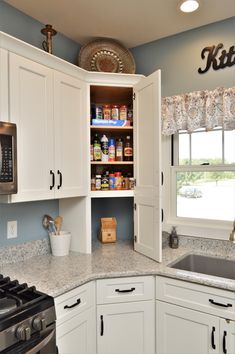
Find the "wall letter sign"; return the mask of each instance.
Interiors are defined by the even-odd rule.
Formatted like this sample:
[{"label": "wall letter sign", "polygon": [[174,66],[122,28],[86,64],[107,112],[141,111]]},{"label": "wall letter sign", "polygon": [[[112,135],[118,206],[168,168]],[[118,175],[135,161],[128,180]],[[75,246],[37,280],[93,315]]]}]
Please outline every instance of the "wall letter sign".
[{"label": "wall letter sign", "polygon": [[201,54],[201,58],[207,60],[206,65],[204,69],[200,68],[199,67],[198,72],[201,74],[205,73],[210,69],[211,65],[213,69],[216,70],[222,69],[226,67],[230,67],[234,65],[235,65],[235,46],[231,46],[228,51],[224,50],[220,50],[223,48],[223,44],[219,43],[217,46],[213,45],[213,46],[206,47],[202,50]]}]

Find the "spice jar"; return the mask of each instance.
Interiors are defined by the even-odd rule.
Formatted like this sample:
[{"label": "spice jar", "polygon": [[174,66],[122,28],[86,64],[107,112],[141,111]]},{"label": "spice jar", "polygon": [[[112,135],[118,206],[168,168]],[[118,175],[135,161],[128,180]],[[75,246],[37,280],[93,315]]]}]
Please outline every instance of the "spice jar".
[{"label": "spice jar", "polygon": [[119,118],[119,107],[117,105],[113,105],[112,107],[111,114],[111,119],[114,120],[118,120]]},{"label": "spice jar", "polygon": [[95,186],[96,186],[96,190],[101,190],[101,175],[96,175]]},{"label": "spice jar", "polygon": [[96,189],[96,180],[95,176],[92,176],[91,179],[91,191],[95,191]]},{"label": "spice jar", "polygon": [[122,188],[125,190],[128,190],[129,188],[129,178],[128,177],[124,177],[123,180],[122,184]]},{"label": "spice jar", "polygon": [[130,190],[134,190],[135,184],[135,179],[132,177],[130,177],[129,180],[129,188]]},{"label": "spice jar", "polygon": [[127,107],[126,105],[122,105],[121,107],[120,105],[119,115],[119,119],[122,120],[127,120]]},{"label": "spice jar", "polygon": [[103,119],[106,120],[110,120],[111,118],[111,107],[109,105],[105,105],[103,108]]},{"label": "spice jar", "polygon": [[121,172],[115,172],[115,189],[117,190],[121,190],[122,188],[122,176]]},{"label": "spice jar", "polygon": [[111,190],[115,189],[115,177],[114,173],[110,173],[109,176],[109,189]]}]

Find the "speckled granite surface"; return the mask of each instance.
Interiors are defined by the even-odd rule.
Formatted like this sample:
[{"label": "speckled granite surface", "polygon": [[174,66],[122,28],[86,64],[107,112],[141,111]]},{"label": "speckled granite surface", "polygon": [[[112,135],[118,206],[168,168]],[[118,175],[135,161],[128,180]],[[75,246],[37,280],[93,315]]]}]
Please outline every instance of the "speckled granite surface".
[{"label": "speckled granite surface", "polygon": [[200,240],[194,240],[182,240],[180,247],[175,250],[164,246],[163,253],[163,262],[160,264],[134,251],[133,250],[133,245],[127,242],[118,242],[114,244],[101,245],[98,241],[94,246],[92,255],[87,255],[75,252],[71,252],[69,256],[59,257],[54,257],[49,254],[36,256],[16,263],[0,265],[0,273],[7,275],[22,282],[26,282],[30,285],[35,285],[40,291],[45,292],[53,296],[57,296],[91,280],[102,278],[107,278],[125,276],[152,275],[161,275],[180,279],[228,290],[233,291],[235,297],[235,280],[232,280],[169,268],[167,265],[179,258],[188,253],[208,254],[235,259],[235,252],[234,245],[228,242],[223,247],[216,243],[215,252],[212,246],[214,241],[209,240],[207,245],[202,246]]}]

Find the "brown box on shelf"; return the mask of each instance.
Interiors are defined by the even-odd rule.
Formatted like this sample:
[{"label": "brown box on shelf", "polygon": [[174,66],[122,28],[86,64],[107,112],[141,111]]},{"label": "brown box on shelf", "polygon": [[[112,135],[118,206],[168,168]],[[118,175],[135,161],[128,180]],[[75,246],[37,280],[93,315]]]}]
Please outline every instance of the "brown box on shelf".
[{"label": "brown box on shelf", "polygon": [[99,233],[98,237],[101,242],[104,243],[112,243],[116,242],[116,230],[117,222],[115,217],[111,217],[107,218],[101,218],[101,224]]}]

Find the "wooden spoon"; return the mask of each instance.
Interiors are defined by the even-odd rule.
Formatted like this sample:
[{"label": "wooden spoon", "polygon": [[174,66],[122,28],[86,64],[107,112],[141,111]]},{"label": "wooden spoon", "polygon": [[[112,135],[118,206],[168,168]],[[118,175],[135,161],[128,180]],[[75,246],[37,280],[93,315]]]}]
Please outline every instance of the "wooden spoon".
[{"label": "wooden spoon", "polygon": [[61,226],[62,226],[63,218],[61,216],[57,216],[54,220],[55,225],[56,229],[57,232],[56,232],[58,236],[60,234]]}]

